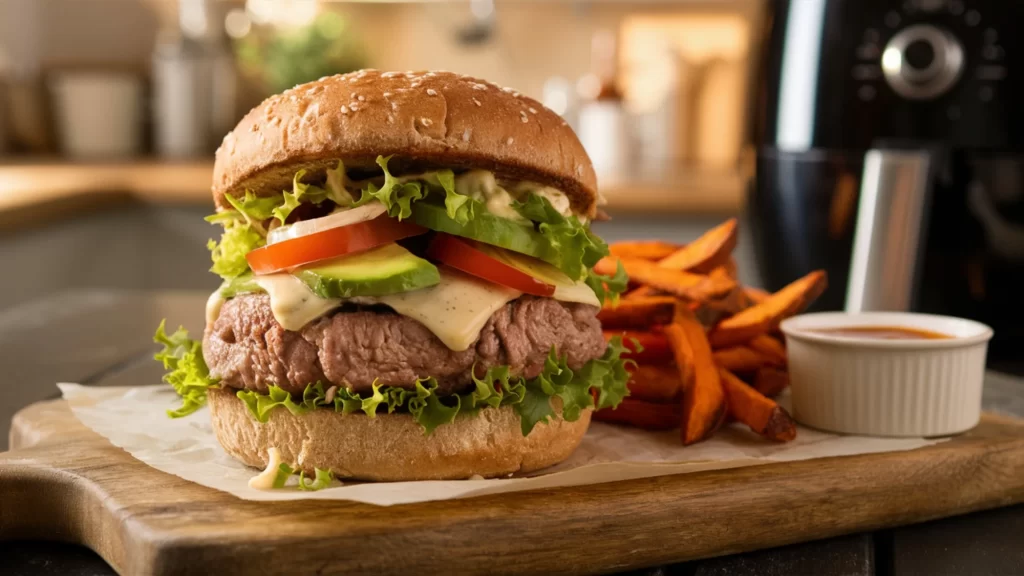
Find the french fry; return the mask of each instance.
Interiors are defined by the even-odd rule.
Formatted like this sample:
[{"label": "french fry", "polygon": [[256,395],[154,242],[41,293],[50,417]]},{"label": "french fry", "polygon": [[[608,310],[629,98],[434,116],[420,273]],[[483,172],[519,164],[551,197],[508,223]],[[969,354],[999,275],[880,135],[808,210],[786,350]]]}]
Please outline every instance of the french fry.
[{"label": "french fry", "polygon": [[765,396],[771,398],[778,396],[788,387],[790,382],[788,372],[774,367],[765,367],[758,369],[753,379],[753,387]]},{"label": "french fry", "polygon": [[[680,303],[676,308],[672,323],[665,327],[664,331],[672,346],[681,377],[687,385],[683,395],[682,410],[681,438],[684,445],[691,445],[712,435],[723,423],[727,412],[724,392],[721,386],[719,374],[703,327],[689,309]],[[687,366],[692,368],[692,378],[687,372]]]},{"label": "french fry", "polygon": [[[666,337],[659,331],[621,330],[605,330],[604,334],[606,341],[616,336],[621,336],[624,346],[630,351],[624,354],[625,358],[634,360],[638,362],[658,364],[672,361],[673,357],[671,348]],[[637,352],[636,343],[640,344],[642,351]]]},{"label": "french fry", "polygon": [[772,295],[766,291],[759,288],[751,287],[744,287],[742,290],[745,296],[754,304],[760,304],[769,298]]},{"label": "french fry", "polygon": [[611,254],[618,257],[637,258],[645,260],[656,261],[660,260],[670,255],[675,252],[682,246],[668,242],[653,240],[648,241],[629,241],[617,242],[609,245],[609,249]]},{"label": "french fry", "polygon": [[747,345],[754,350],[759,352],[773,359],[777,365],[782,366],[787,363],[787,356],[786,349],[780,341],[767,334],[761,334],[751,339]]},{"label": "french fry", "polygon": [[671,430],[679,427],[682,409],[678,403],[653,403],[627,397],[615,408],[607,408],[595,411],[592,416],[596,420],[629,425],[650,430]]},{"label": "french fry", "polygon": [[640,364],[627,369],[632,373],[627,384],[631,396],[644,401],[679,404],[678,400],[683,388],[683,381],[677,368],[670,364]]},{"label": "french fry", "polygon": [[730,255],[727,261],[720,267],[725,273],[729,277],[735,281],[738,281],[738,265],[734,257]]},{"label": "french fry", "polygon": [[736,282],[723,273],[708,276],[665,268],[649,261],[632,258],[623,258],[607,257],[600,260],[593,270],[599,274],[607,275],[615,273],[618,263],[622,264],[631,282],[636,282],[686,299],[699,301],[721,297],[727,294],[736,287]]},{"label": "french fry", "polygon": [[775,329],[783,319],[799,312],[821,294],[827,285],[826,273],[820,270],[813,272],[781,289],[762,302],[720,322],[709,335],[713,347],[720,348],[746,343],[759,334],[765,334]]},{"label": "french fry", "polygon": [[732,218],[708,231],[696,240],[684,246],[672,254],[658,262],[658,266],[665,268],[683,271],[698,272],[709,272],[715,268],[727,263],[737,242],[737,220]]},{"label": "french fry", "polygon": [[746,424],[757,433],[771,440],[784,442],[793,440],[796,436],[796,424],[788,412],[773,401],[746,384],[728,370],[722,369],[720,373],[721,381],[727,400],[729,414],[737,420]]},{"label": "french fry", "polygon": [[609,328],[639,329],[643,330],[655,325],[667,324],[671,322],[677,300],[671,297],[655,297],[649,298],[630,300],[621,299],[617,304],[608,304],[599,312],[598,317],[604,327]]},{"label": "french fry", "polygon": [[633,290],[630,291],[622,297],[626,299],[636,299],[647,298],[659,295],[659,291],[649,286],[641,286]]},{"label": "french fry", "polygon": [[737,346],[713,351],[714,362],[720,367],[735,372],[754,372],[762,368],[770,366],[782,366],[775,359],[759,351],[746,346]]}]

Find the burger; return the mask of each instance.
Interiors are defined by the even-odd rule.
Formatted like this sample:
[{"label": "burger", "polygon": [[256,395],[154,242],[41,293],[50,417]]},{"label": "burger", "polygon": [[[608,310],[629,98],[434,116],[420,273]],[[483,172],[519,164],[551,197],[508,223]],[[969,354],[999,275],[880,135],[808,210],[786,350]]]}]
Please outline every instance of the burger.
[{"label": "burger", "polygon": [[604,339],[597,314],[603,301],[626,289],[625,273],[601,277],[592,268],[609,250],[588,226],[602,215],[593,166],[572,129],[555,113],[517,91],[468,76],[442,72],[384,72],[365,70],[300,85],[259,104],[226,136],[216,154],[212,191],[217,211],[206,219],[224,228],[220,239],[209,241],[214,271],[224,282],[208,301],[202,341],[191,340],[183,329],[169,335],[161,324],[156,337],[169,382],[183,399],[171,416],[182,416],[208,404],[215,436],[229,455],[254,468],[282,463],[298,473],[383,481],[493,477],[541,469],[565,460],[580,443],[595,408],[615,407],[627,393],[621,341]]}]

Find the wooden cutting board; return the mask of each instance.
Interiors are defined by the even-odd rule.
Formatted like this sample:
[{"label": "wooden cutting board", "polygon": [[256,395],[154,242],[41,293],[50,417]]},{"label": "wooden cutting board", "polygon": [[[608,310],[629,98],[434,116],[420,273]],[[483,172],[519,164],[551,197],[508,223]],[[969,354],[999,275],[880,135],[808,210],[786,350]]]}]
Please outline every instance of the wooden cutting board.
[{"label": "wooden cutting board", "polygon": [[463,573],[584,573],[616,571],[734,553],[927,520],[1024,501],[1024,422],[987,415],[976,430],[944,443],[914,451],[833,458],[655,478],[385,508],[338,501],[261,503],[246,501],[151,469],[81,425],[61,400],[31,405],[16,416],[11,433],[12,452],[0,453],[0,539],[54,539],[81,543],[93,549],[122,574],[212,574]]}]

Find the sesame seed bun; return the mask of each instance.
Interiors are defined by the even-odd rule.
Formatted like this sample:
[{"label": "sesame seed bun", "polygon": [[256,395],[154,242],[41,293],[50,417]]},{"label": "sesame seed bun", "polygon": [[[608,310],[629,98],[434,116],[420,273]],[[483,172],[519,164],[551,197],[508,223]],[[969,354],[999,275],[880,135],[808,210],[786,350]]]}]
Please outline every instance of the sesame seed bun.
[{"label": "sesame seed bun", "polygon": [[[267,465],[269,447],[280,450],[282,460],[312,474],[315,468],[330,469],[339,478],[388,481],[466,479],[476,475],[488,478],[539,470],[563,461],[577,448],[590,424],[591,410],[587,408],[576,422],[567,422],[559,416],[536,426],[528,436],[522,437],[519,415],[510,407],[484,408],[475,414],[438,427],[428,437],[408,413],[380,414],[371,419],[363,413],[341,414],[329,409],[318,409],[298,416],[282,408],[270,411],[268,423],[259,423],[231,389],[211,389],[208,394],[212,425],[219,442],[230,455],[247,465],[262,468]],[[560,404],[556,397],[553,402],[560,414]]]},{"label": "sesame seed bun", "polygon": [[229,208],[224,195],[242,196],[248,188],[258,195],[275,194],[289,188],[296,170],[308,169],[311,182],[340,159],[350,171],[374,168],[377,155],[395,155],[388,167],[394,173],[409,173],[434,168],[493,170],[499,177],[536,182],[562,190],[569,197],[574,212],[593,218],[597,210],[597,183],[593,166],[578,138],[561,117],[538,102],[511,89],[471,77],[447,72],[385,72],[366,70],[301,84],[254,107],[225,139],[216,154],[212,192],[217,207]]}]

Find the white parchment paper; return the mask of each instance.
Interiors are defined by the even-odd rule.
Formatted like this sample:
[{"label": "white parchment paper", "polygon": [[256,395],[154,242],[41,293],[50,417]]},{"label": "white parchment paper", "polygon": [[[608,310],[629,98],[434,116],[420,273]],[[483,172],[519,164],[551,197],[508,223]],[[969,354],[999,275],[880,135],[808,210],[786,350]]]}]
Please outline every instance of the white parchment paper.
[{"label": "white parchment paper", "polygon": [[175,406],[177,398],[169,386],[109,387],[90,387],[73,384],[58,384],[76,417],[86,426],[138,459],[160,471],[249,500],[342,499],[384,506],[563,486],[591,484],[637,478],[836,456],[910,450],[943,441],[920,438],[891,439],[832,435],[800,427],[796,441],[780,444],[765,441],[741,425],[730,426],[703,443],[688,447],[681,447],[677,431],[658,433],[594,422],[576,452],[566,462],[530,476],[503,479],[378,483],[337,482],[327,489],[309,493],[293,488],[265,491],[248,488],[248,480],[259,472],[240,464],[223,451],[214,436],[206,408],[182,419],[168,419],[164,410]]}]

